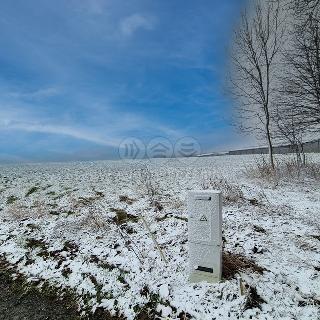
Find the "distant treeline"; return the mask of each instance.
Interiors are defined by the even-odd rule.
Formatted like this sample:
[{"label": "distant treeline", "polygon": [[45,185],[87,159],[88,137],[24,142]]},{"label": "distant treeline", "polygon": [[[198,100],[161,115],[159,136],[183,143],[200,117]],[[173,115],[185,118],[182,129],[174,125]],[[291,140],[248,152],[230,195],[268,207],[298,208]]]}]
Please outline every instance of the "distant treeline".
[{"label": "distant treeline", "polygon": [[[262,147],[258,148],[252,148],[248,149],[238,150],[229,151],[228,154],[230,155],[234,155],[255,154],[268,154],[269,150],[268,147]],[[315,140],[303,143],[303,148],[305,153],[320,153],[320,139],[316,140]],[[276,154],[281,154],[294,153],[296,152],[293,146],[291,145],[285,145],[281,146],[277,146],[273,147],[273,152]]]}]

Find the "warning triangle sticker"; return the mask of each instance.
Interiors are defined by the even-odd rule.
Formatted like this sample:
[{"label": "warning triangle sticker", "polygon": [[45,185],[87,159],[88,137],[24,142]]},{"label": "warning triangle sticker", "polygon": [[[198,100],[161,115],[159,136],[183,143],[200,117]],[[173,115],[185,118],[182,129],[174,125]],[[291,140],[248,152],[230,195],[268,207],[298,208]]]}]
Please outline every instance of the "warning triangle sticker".
[{"label": "warning triangle sticker", "polygon": [[204,215],[202,215],[200,219],[200,221],[208,221],[206,216]]}]

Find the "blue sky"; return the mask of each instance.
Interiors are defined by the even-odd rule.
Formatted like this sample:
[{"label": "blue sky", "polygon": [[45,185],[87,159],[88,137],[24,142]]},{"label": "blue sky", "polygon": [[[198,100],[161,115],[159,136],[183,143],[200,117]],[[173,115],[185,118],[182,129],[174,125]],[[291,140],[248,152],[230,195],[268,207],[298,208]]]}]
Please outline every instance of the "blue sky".
[{"label": "blue sky", "polygon": [[239,137],[230,124],[230,112],[231,102],[224,96],[222,87],[226,61],[225,50],[232,36],[232,31],[245,0],[171,0],[40,0],[0,0],[0,161],[48,161],[116,158],[118,146],[124,138],[134,136],[146,142],[157,136],[167,137],[173,142],[185,136],[192,136],[198,140],[204,152],[218,150],[227,150],[244,144],[243,137]]}]

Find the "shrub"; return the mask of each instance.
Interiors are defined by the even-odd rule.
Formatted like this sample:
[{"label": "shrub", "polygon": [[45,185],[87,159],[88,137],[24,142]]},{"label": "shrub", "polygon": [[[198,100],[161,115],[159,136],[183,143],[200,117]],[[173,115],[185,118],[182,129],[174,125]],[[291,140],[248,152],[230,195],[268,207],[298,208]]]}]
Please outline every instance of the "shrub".
[{"label": "shrub", "polygon": [[304,164],[298,162],[290,158],[276,161],[276,165],[274,169],[263,157],[261,160],[256,160],[255,165],[247,167],[244,173],[250,178],[260,179],[266,182],[271,183],[278,185],[282,181],[301,181],[306,178],[308,178],[316,181],[320,181],[320,164],[318,163],[308,162]]},{"label": "shrub", "polygon": [[255,164],[250,166],[246,167],[245,171],[245,175],[249,177],[249,178],[260,179],[270,182],[277,182],[278,178],[276,169],[273,168],[265,159],[265,158],[260,159],[262,160],[256,160]]},{"label": "shrub", "polygon": [[147,166],[145,168],[141,169],[140,174],[140,186],[142,189],[146,194],[149,199],[150,203],[152,203],[157,200],[156,199],[157,195],[159,194],[158,185],[153,174]]},{"label": "shrub", "polygon": [[90,209],[88,213],[80,220],[80,227],[83,227],[96,230],[106,229],[107,227],[107,223],[106,219],[99,211],[94,208],[89,207],[91,208]]},{"label": "shrub", "polygon": [[225,178],[212,177],[211,177],[204,179],[202,182],[202,187],[204,190],[209,189],[214,189],[219,190],[222,192],[223,198],[223,203],[225,204],[229,204],[238,202],[244,199],[244,197],[243,193],[241,189],[238,185],[229,183]]}]

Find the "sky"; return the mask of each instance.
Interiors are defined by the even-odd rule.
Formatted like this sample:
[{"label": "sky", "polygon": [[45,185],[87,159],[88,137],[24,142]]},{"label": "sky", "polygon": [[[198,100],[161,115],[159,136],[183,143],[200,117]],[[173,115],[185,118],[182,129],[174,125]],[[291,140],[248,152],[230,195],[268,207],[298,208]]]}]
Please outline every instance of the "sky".
[{"label": "sky", "polygon": [[192,137],[199,142],[202,152],[220,151],[239,147],[247,143],[233,127],[230,115],[232,101],[225,95],[223,87],[227,58],[226,51],[245,0],[126,0],[0,0],[0,162],[61,161],[78,160],[113,159],[118,157],[118,147],[124,139],[134,137],[146,143],[157,137],[163,137],[175,142],[184,137]]}]

